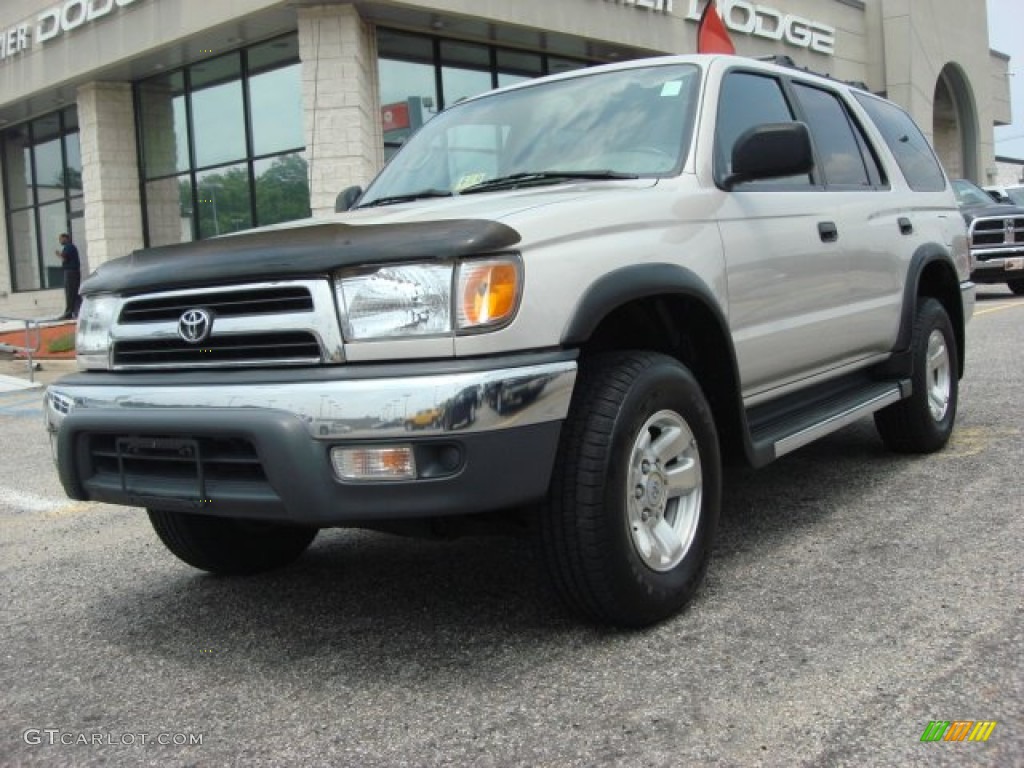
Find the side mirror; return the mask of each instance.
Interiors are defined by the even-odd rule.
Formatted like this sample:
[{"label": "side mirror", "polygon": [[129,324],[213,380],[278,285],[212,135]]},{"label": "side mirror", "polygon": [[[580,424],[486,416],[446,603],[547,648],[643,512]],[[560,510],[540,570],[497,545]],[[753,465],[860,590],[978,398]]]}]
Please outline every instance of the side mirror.
[{"label": "side mirror", "polygon": [[781,177],[809,173],[815,164],[808,128],[803,122],[764,124],[752,127],[739,136],[732,150],[732,172],[723,181],[724,188],[728,190],[740,182]]},{"label": "side mirror", "polygon": [[348,187],[341,191],[336,198],[335,208],[335,212],[343,212],[351,209],[362,194],[363,190],[361,186],[356,185]]}]

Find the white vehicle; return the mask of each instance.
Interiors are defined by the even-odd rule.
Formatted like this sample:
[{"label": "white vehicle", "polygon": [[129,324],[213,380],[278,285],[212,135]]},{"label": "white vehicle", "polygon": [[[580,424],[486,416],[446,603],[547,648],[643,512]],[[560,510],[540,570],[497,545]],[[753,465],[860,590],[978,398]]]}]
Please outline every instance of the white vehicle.
[{"label": "white vehicle", "polygon": [[695,595],[706,569],[719,514],[723,460],[762,465],[871,413],[886,444],[899,452],[941,450],[953,429],[965,350],[964,327],[973,310],[966,230],[948,181],[920,131],[900,108],[863,90],[790,67],[728,55],[654,58],[539,79],[461,102],[424,125],[365,191],[346,190],[336,217],[142,252],[104,265],[86,281],[76,348],[81,369],[48,389],[47,415],[62,483],[70,497],[147,508],[157,534],[175,555],[199,569],[241,574],[285,565],[301,554],[321,527],[343,526],[397,531],[453,531],[483,523],[518,524],[538,537],[551,580],[568,605],[592,621],[640,627],[673,615]]}]

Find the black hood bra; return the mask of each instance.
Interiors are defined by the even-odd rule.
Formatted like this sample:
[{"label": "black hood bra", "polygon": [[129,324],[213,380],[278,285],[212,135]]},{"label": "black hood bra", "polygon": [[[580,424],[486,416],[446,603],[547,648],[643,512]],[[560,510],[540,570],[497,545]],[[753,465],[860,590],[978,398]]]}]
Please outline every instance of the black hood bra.
[{"label": "black hood bra", "polygon": [[256,281],[326,274],[335,269],[363,264],[402,262],[432,258],[448,259],[509,249],[520,241],[519,232],[499,222],[473,219],[457,219],[424,222],[357,226],[339,223],[328,223],[236,235],[208,240],[139,250],[101,265],[82,285],[81,294],[116,293],[128,294],[152,290],[164,291],[229,282]]}]

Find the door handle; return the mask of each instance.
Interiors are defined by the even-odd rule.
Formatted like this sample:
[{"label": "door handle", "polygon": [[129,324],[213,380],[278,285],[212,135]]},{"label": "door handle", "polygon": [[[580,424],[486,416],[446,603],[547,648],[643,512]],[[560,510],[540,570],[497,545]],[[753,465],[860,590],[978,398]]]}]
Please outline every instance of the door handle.
[{"label": "door handle", "polygon": [[818,228],[820,239],[824,242],[836,242],[838,239],[838,230],[836,224],[830,221],[818,222]]},{"label": "door handle", "polygon": [[908,235],[912,234],[914,230],[912,222],[908,218],[904,217],[900,217],[898,221],[900,233],[904,235]]}]

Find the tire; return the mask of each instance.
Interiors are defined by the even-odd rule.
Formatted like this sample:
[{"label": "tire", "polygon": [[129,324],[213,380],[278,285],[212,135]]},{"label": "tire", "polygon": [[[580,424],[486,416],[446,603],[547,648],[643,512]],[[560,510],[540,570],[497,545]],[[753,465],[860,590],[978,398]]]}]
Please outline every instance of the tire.
[{"label": "tire", "polygon": [[712,415],[698,383],[685,367],[665,355],[645,352],[619,352],[584,361],[568,418],[564,425],[547,503],[541,512],[539,531],[545,565],[557,593],[571,609],[592,621],[624,627],[645,627],[674,615],[696,595],[707,567],[721,500],[721,467],[718,440]]},{"label": "tire", "polygon": [[1024,279],[1008,281],[1007,285],[1013,294],[1018,295],[1024,295]]},{"label": "tire", "polygon": [[150,509],[148,513],[152,526],[165,546],[182,561],[198,569],[222,575],[237,575],[258,573],[284,566],[294,561],[306,550],[317,534],[317,529],[258,521],[231,519]]},{"label": "tire", "polygon": [[958,359],[956,342],[951,322],[943,306],[935,299],[927,298],[919,306],[912,335],[911,350],[913,360],[912,391],[911,396],[874,414],[876,427],[885,445],[891,450],[903,453],[932,453],[944,447],[952,433],[958,401]]}]

